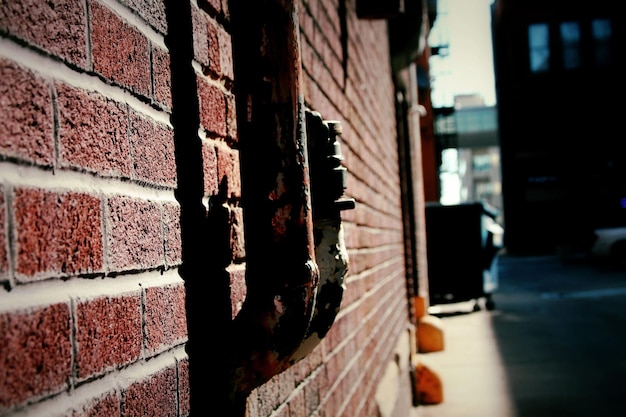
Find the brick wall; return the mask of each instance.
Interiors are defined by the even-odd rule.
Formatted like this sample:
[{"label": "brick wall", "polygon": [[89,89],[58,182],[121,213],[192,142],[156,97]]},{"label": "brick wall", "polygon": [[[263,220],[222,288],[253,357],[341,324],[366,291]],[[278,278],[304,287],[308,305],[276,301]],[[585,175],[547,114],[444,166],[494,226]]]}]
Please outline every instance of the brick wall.
[{"label": "brick wall", "polygon": [[[176,268],[181,264],[180,207],[173,193],[177,183],[173,126],[170,121],[172,103],[169,55],[164,39],[168,28],[162,1],[88,1],[58,0],[48,1],[5,1],[0,3],[0,280],[4,288],[0,293],[0,415],[80,416],[85,415],[186,415],[189,407],[187,374],[185,288]],[[217,166],[207,173],[217,179]]]},{"label": "brick wall", "polygon": [[[186,290],[179,270],[190,246],[181,234],[181,189],[188,186],[189,165],[199,161],[199,196],[207,208],[210,197],[220,194],[228,211],[226,270],[229,282],[231,316],[236,315],[246,294],[243,224],[232,54],[227,0],[191,1],[193,95],[197,103],[197,129],[191,127],[189,142],[183,142],[172,111],[179,90],[170,72],[176,56],[168,37],[170,18],[165,0],[58,0],[0,1],[0,283],[4,287],[0,292],[0,415],[45,416],[119,415],[188,416],[190,407]],[[342,213],[351,264],[342,309],[331,331],[311,355],[255,390],[248,400],[248,416],[378,416],[375,392],[409,319],[405,277],[393,88],[385,21],[357,20],[352,3],[335,0],[300,0],[299,9],[306,104],[327,119],[341,119],[344,129],[342,147],[348,172],[348,194],[357,200],[357,210]],[[210,262],[212,253],[201,254]]]},{"label": "brick wall", "polygon": [[[394,93],[389,57],[386,20],[357,20],[353,2],[346,2],[347,10],[342,10],[342,0],[300,0],[299,5],[305,98],[308,106],[320,112],[324,118],[341,120],[343,129],[342,141],[343,163],[348,169],[348,186],[346,193],[357,200],[357,209],[342,213],[350,264],[341,311],[325,340],[310,356],[254,392],[247,403],[252,415],[274,415],[282,417],[299,415],[345,417],[380,415],[375,395],[388,363],[393,361],[397,342],[409,326],[404,257]],[[400,416],[410,408],[411,398],[405,392],[396,411]]]}]

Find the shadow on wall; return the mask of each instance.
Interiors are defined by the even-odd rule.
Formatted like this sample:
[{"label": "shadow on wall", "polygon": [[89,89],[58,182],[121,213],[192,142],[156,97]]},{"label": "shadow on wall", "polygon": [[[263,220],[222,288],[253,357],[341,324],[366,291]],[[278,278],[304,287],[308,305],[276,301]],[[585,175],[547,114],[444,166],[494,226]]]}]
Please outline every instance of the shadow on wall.
[{"label": "shadow on wall", "polygon": [[228,374],[224,339],[228,341],[228,332],[231,321],[230,280],[226,267],[230,261],[229,212],[223,204],[225,200],[225,182],[220,183],[220,194],[213,199],[212,208],[208,214],[202,202],[204,187],[202,144],[198,134],[200,123],[200,114],[195,71],[192,66],[193,56],[193,31],[191,3],[174,0],[165,0],[168,29],[166,43],[171,55],[172,111],[178,184],[176,196],[181,208],[182,264],[179,271],[185,283],[187,302],[188,341],[186,348],[189,358],[190,403],[192,415],[210,415],[214,409],[223,409],[222,403],[226,402],[228,388],[224,383]]}]

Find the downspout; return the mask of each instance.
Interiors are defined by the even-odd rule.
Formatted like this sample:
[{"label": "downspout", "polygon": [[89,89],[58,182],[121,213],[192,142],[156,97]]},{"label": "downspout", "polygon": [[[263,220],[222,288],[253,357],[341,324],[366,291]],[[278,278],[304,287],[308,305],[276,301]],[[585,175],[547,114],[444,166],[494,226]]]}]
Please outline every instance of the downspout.
[{"label": "downspout", "polygon": [[[347,264],[338,209],[326,226],[314,221],[316,210],[312,208],[304,101],[302,93],[302,73],[296,1],[270,0],[230,1],[237,113],[242,181],[242,199],[246,245],[246,273],[247,295],[241,310],[233,321],[226,351],[230,366],[230,401],[233,413],[244,413],[246,399],[253,390],[304,357],[324,336],[339,308]],[[316,254],[315,246],[322,247],[328,255]],[[338,202],[335,207],[347,207],[351,204]],[[316,304],[316,300],[324,300],[324,305]],[[329,161],[341,159],[330,155]],[[341,171],[341,166],[335,166],[334,171]],[[324,263],[320,272],[319,259]],[[345,183],[338,188],[345,189]]]}]

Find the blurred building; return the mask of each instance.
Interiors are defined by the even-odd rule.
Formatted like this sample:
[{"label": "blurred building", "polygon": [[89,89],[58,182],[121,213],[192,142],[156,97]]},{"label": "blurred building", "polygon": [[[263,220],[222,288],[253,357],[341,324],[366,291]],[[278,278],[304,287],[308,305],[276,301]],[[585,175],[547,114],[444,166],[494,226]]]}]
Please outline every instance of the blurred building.
[{"label": "blurred building", "polygon": [[[457,94],[451,83],[454,73],[450,53],[450,32],[449,5],[446,0],[439,1],[437,21],[429,38],[431,53],[429,61],[429,74],[436,86],[432,92],[433,134],[434,144],[430,150],[426,144],[422,145],[424,152],[430,151],[434,160],[432,171],[435,172],[436,187],[425,183],[427,201],[451,204],[468,201],[481,201],[489,204],[502,214],[500,167],[500,157],[496,106],[486,106],[485,100],[481,94]],[[422,134],[423,141],[430,136]]]},{"label": "blurred building", "polygon": [[439,173],[440,193],[434,201],[439,201],[445,204],[454,204],[467,201],[483,201],[501,212],[502,206],[500,164],[500,154],[498,138],[497,106],[486,106],[481,95],[455,95],[455,107],[443,107],[434,109],[435,113],[434,131],[437,143],[437,152],[439,156]]},{"label": "blurred building", "polygon": [[593,227],[626,224],[626,147],[617,122],[623,110],[620,105],[624,95],[624,78],[619,54],[624,42],[624,19],[619,2],[607,0],[584,2],[534,0],[528,1],[496,0],[492,6],[492,16],[500,141],[502,161],[503,199],[505,215],[505,245],[510,252],[525,253],[548,253],[558,250],[572,251],[584,248]]},{"label": "blurred building", "polygon": [[501,193],[500,154],[498,139],[497,110],[496,106],[485,106],[480,96],[474,95],[462,95],[455,98],[456,137],[459,165],[463,168],[464,174],[461,178],[461,196],[463,201],[483,201],[502,212]]}]

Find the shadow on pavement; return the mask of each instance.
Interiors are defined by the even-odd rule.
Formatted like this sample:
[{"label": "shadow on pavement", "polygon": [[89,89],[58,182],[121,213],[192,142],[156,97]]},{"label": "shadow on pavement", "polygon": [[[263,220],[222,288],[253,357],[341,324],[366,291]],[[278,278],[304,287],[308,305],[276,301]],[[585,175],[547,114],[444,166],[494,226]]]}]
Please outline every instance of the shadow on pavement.
[{"label": "shadow on pavement", "polygon": [[595,264],[583,257],[564,260],[555,256],[515,257],[499,256],[499,285],[493,296],[496,306],[494,310],[481,309],[475,312],[473,301],[447,305],[431,306],[431,314],[441,318],[444,326],[445,351],[423,355],[440,375],[444,388],[444,402],[437,405],[420,407],[418,416],[425,417],[615,417],[622,414],[626,404],[626,354],[626,271]]}]

